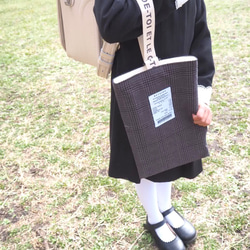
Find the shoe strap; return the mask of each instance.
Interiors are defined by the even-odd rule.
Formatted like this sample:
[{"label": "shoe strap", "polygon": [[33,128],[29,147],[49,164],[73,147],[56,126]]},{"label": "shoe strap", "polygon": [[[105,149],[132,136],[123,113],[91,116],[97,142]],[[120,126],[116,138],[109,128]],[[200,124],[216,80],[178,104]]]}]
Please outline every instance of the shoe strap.
[{"label": "shoe strap", "polygon": [[151,224],[148,222],[147,222],[151,229],[155,229],[154,230],[161,227],[162,226],[166,223],[165,219],[162,220],[162,221],[155,224]]},{"label": "shoe strap", "polygon": [[165,217],[175,210],[176,209],[172,206],[171,208],[163,212],[162,213],[163,216]]}]

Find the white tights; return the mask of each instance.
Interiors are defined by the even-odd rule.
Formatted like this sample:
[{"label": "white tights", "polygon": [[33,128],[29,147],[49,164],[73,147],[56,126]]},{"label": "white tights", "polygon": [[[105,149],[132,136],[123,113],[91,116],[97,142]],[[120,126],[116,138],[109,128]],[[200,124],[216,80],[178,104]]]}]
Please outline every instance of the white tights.
[{"label": "white tights", "polygon": [[[150,181],[146,179],[141,179],[140,184],[135,184],[136,191],[139,198],[147,214],[148,218],[148,222],[151,224],[155,224],[163,220],[162,212],[166,211],[167,209],[171,208],[171,188],[172,184],[171,182],[157,183]],[[168,242],[172,241],[175,237],[171,231],[165,223],[164,225],[156,230],[157,235],[164,241]],[[169,224],[175,228],[179,227],[183,225],[183,220],[177,213],[173,212],[166,217]]]}]

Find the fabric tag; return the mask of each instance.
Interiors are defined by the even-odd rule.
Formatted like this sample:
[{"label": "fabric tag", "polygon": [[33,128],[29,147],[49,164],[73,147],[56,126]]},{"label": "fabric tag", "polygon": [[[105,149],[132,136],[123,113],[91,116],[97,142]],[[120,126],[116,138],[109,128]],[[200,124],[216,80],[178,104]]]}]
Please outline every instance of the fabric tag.
[{"label": "fabric tag", "polygon": [[155,125],[155,127],[158,127],[172,119],[176,117],[175,116],[172,99],[171,88],[169,87],[167,88],[162,90],[154,94],[149,96],[149,100],[154,121]]}]

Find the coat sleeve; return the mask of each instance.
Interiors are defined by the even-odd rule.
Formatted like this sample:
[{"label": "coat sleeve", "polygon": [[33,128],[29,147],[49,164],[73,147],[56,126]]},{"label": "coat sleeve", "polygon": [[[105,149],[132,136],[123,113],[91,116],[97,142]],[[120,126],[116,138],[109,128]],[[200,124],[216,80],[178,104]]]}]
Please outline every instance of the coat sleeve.
[{"label": "coat sleeve", "polygon": [[[94,12],[99,29],[102,36],[106,41],[111,43],[118,42],[122,42],[134,39],[142,34],[142,28],[141,13],[138,5],[136,0],[95,0]],[[153,0],[155,9],[156,17],[156,23],[158,23],[165,19],[169,15],[176,10],[177,6],[174,0]]]},{"label": "coat sleeve", "polygon": [[196,56],[198,59],[198,79],[199,89],[198,87],[199,101],[201,103],[205,103],[209,104],[212,92],[212,81],[215,71],[212,53],[211,39],[210,32],[207,25],[206,9],[205,5],[204,0],[196,0],[197,4],[197,13],[194,34],[194,38],[192,43],[191,48],[190,54]]}]

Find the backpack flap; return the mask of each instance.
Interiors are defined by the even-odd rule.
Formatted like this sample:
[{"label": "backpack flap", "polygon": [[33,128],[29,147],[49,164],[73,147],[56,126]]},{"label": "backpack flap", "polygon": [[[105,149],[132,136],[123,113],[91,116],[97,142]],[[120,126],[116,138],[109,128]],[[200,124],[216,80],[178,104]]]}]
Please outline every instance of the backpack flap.
[{"label": "backpack flap", "polygon": [[62,45],[66,52],[68,56],[72,58],[85,64],[89,64],[97,67],[98,63],[98,59],[100,52],[102,44],[102,39],[100,35],[93,11],[94,0],[57,0],[58,8],[58,15],[59,29],[61,40]]}]

